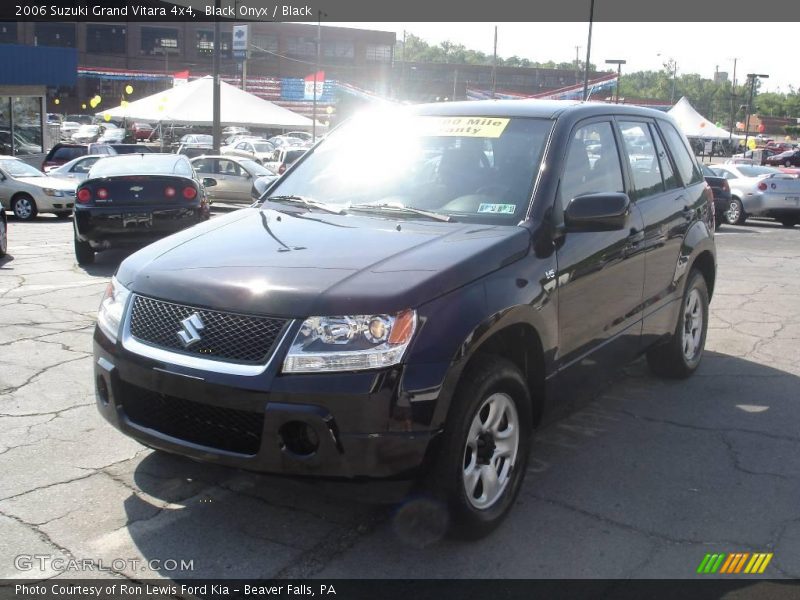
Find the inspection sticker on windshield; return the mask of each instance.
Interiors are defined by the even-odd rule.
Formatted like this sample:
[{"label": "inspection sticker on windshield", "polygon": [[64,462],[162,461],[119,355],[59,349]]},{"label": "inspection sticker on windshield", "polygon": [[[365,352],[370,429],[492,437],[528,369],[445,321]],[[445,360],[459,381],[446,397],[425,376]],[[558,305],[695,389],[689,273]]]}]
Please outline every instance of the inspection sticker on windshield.
[{"label": "inspection sticker on windshield", "polygon": [[505,204],[485,203],[481,203],[478,208],[478,213],[512,214],[514,214],[516,209],[516,204]]},{"label": "inspection sticker on windshield", "polygon": [[470,137],[499,138],[509,122],[510,118],[455,116],[457,117],[424,117],[425,130],[428,135],[437,136],[459,136]]}]

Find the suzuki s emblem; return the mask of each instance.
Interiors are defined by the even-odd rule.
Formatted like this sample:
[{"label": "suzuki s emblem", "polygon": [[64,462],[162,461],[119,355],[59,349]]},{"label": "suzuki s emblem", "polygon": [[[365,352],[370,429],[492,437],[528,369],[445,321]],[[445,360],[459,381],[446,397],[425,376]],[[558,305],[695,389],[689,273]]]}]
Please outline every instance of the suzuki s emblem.
[{"label": "suzuki s emblem", "polygon": [[141,186],[132,186],[130,189],[130,191],[137,192],[139,192],[143,190],[143,187]]},{"label": "suzuki s emblem", "polygon": [[205,328],[204,324],[201,319],[199,313],[193,313],[192,315],[181,321],[182,330],[178,331],[177,335],[185,348],[189,347],[200,341],[201,337],[199,331]]}]

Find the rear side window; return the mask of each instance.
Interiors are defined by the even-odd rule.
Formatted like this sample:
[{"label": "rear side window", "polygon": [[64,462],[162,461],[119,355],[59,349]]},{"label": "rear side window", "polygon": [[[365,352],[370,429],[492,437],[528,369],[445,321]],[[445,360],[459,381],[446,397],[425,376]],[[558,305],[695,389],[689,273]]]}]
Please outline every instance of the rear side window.
[{"label": "rear side window", "polygon": [[560,184],[559,192],[561,204],[564,209],[573,198],[587,194],[601,192],[624,192],[624,188],[618,151],[610,122],[595,122],[578,128],[569,144],[566,161]]},{"label": "rear side window", "polygon": [[676,175],[668,154],[667,153],[657,129],[654,124],[650,124],[650,128],[653,138],[664,182],[665,188],[667,191],[681,187],[680,182]]},{"label": "rear side window", "polygon": [[683,182],[688,185],[704,181],[698,167],[696,161],[690,153],[682,135],[669,123],[661,121],[660,126],[664,134],[668,146],[675,161],[677,169]]},{"label": "rear side window", "polygon": [[643,122],[619,121],[623,142],[628,156],[633,183],[636,191],[635,198],[639,199],[663,192],[664,188],[662,180],[660,165],[656,154],[656,150],[647,124]]},{"label": "rear side window", "polygon": [[86,150],[81,147],[61,147],[56,150],[52,156],[52,160],[59,160],[67,162],[86,154]]}]

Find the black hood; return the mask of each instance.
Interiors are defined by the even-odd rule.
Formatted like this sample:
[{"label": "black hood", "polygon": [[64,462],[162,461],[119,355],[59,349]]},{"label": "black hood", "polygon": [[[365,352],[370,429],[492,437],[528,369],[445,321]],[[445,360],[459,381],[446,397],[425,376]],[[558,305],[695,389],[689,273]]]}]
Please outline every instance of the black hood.
[{"label": "black hood", "polygon": [[137,293],[171,301],[232,311],[291,317],[346,314],[387,313],[412,308],[463,285],[526,254],[531,240],[526,228],[396,219],[358,215],[334,215],[318,212],[286,213],[249,207],[158,241],[125,260],[119,268],[118,280]]}]

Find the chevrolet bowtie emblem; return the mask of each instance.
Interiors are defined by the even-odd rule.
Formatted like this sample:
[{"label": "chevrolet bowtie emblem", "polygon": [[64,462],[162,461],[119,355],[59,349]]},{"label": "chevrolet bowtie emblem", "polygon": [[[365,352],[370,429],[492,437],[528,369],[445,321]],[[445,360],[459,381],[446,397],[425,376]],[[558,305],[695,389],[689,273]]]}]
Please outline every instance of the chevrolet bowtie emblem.
[{"label": "chevrolet bowtie emblem", "polygon": [[176,333],[184,347],[187,348],[201,340],[201,337],[199,331],[204,329],[204,325],[198,313],[194,313],[180,322],[183,328]]},{"label": "chevrolet bowtie emblem", "polygon": [[141,186],[134,186],[130,188],[130,191],[137,192],[139,192],[143,190],[143,187]]}]

